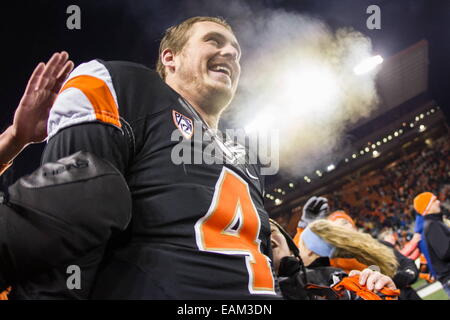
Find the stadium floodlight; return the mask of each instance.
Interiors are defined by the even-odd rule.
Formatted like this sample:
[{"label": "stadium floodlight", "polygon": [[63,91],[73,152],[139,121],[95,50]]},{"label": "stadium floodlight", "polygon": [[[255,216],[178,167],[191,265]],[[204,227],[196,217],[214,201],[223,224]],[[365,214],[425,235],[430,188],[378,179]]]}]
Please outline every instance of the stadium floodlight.
[{"label": "stadium floodlight", "polygon": [[424,114],[420,114],[420,118],[423,119],[424,118]]},{"label": "stadium floodlight", "polygon": [[365,152],[369,152],[370,150],[367,146],[364,150]]},{"label": "stadium floodlight", "polygon": [[358,156],[355,154],[353,154],[352,157],[354,159]]},{"label": "stadium floodlight", "polygon": [[350,161],[349,160],[348,158],[345,158],[345,161],[346,163]]},{"label": "stadium floodlight", "polygon": [[289,187],[292,188],[294,187],[294,184],[293,183],[289,183]]},{"label": "stadium floodlight", "polygon": [[399,135],[397,131],[395,131],[394,136],[397,137]]},{"label": "stadium floodlight", "polygon": [[416,116],[415,119],[416,123],[417,122],[420,120],[419,116]]},{"label": "stadium floodlight", "polygon": [[383,142],[386,143],[387,142],[387,138],[383,138]]},{"label": "stadium floodlight", "polygon": [[414,123],[410,123],[410,127],[413,128],[414,127]]},{"label": "stadium floodlight", "polygon": [[277,205],[277,206],[281,204],[282,202],[283,201],[277,198],[276,200],[275,198],[275,205]]},{"label": "stadium floodlight", "polygon": [[376,150],[374,150],[373,153],[373,158],[376,158],[380,156],[380,153]]},{"label": "stadium floodlight", "polygon": [[378,140],[376,144],[379,146],[381,145],[381,142],[379,141]]},{"label": "stadium floodlight", "polygon": [[420,125],[419,130],[419,132],[424,132],[426,130],[426,126],[424,125]]},{"label": "stadium floodlight", "polygon": [[361,75],[369,72],[373,70],[379,65],[383,62],[383,58],[379,55],[375,55],[377,56],[370,57],[365,59],[356,66],[353,70],[356,75]]},{"label": "stadium floodlight", "polygon": [[335,169],[335,165],[334,164],[330,164],[327,168],[327,171],[330,172],[334,170]]}]

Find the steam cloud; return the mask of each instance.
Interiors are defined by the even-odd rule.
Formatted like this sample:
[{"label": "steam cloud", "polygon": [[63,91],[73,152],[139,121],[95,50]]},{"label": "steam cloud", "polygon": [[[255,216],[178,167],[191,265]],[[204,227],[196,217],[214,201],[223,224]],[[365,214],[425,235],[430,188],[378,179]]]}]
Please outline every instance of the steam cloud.
[{"label": "steam cloud", "polygon": [[328,165],[340,159],[345,151],[350,152],[346,133],[350,125],[367,116],[377,105],[378,99],[375,87],[375,72],[358,76],[353,73],[353,69],[360,61],[372,55],[371,41],[360,33],[350,29],[341,29],[334,32],[324,23],[318,19],[296,13],[291,13],[281,10],[266,10],[260,14],[240,21],[235,26],[237,36],[246,53],[243,59],[239,93],[226,117],[235,124],[260,131],[269,130],[279,130],[280,140],[280,169],[292,176],[298,176],[310,173],[318,169],[322,171]]}]

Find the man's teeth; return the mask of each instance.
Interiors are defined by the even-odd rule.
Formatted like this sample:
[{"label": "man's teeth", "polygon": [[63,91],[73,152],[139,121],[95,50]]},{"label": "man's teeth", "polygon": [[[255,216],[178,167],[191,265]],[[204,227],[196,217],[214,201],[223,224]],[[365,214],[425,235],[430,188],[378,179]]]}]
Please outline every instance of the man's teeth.
[{"label": "man's teeth", "polygon": [[231,71],[227,68],[222,66],[215,66],[211,68],[214,71],[224,72],[229,76],[231,75]]}]

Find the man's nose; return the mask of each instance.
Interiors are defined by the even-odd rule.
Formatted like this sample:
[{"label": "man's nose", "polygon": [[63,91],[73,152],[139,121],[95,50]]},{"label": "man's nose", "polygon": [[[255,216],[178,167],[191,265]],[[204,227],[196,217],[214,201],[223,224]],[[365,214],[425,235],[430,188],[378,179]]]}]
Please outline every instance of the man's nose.
[{"label": "man's nose", "polygon": [[230,57],[234,60],[237,60],[239,55],[239,53],[238,51],[233,45],[229,44],[222,48],[222,55],[225,56]]}]

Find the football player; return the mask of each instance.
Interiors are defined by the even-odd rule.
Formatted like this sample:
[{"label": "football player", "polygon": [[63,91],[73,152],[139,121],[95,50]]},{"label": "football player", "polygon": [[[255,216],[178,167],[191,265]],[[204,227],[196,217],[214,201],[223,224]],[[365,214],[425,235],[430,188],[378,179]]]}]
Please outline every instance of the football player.
[{"label": "football player", "polygon": [[[240,75],[240,46],[230,26],[222,19],[206,17],[195,17],[169,29],[162,40],[156,72],[135,63],[94,60],[77,66],[65,83],[52,109],[48,123],[49,140],[43,156],[43,163],[54,161],[80,150],[85,150],[111,162],[126,178],[133,201],[133,217],[126,233],[106,250],[104,262],[100,270],[95,262],[99,253],[89,253],[79,261],[82,274],[90,279],[98,275],[91,297],[101,299],[270,299],[279,297],[270,261],[270,231],[268,215],[263,206],[263,180],[256,164],[240,161],[233,145],[218,133],[217,128],[220,116],[234,97]],[[173,149],[181,144],[191,151],[193,160],[212,143],[230,160],[211,163],[188,161],[180,163],[173,159]],[[211,142],[200,138],[207,132],[211,134]],[[181,138],[172,139],[177,132]],[[96,215],[94,207],[91,214]]]},{"label": "football player", "polygon": [[[48,143],[42,158],[43,165],[63,160],[71,164],[84,151],[113,165],[125,178],[132,198],[132,220],[128,224],[126,210],[114,220],[104,208],[116,203],[119,197],[104,199],[115,191],[99,197],[97,192],[83,198],[83,222],[76,218],[77,226],[84,226],[73,235],[102,227],[89,222],[101,223],[102,219],[96,217],[100,212],[108,224],[101,234],[78,241],[70,262],[80,268],[83,281],[82,290],[69,290],[66,286],[66,269],[63,264],[13,287],[20,293],[17,297],[40,297],[114,299],[276,299],[281,297],[271,264],[270,228],[268,215],[263,205],[263,180],[258,164],[249,161],[248,152],[243,156],[242,147],[217,131],[220,116],[234,98],[240,74],[240,46],[230,26],[224,20],[210,17],[194,17],[168,29],[160,44],[157,72],[135,63],[93,60],[78,66],[63,85],[51,111],[48,123]],[[112,230],[120,230],[126,226],[127,230],[118,237],[112,237]],[[75,191],[70,200],[77,199]]]}]

